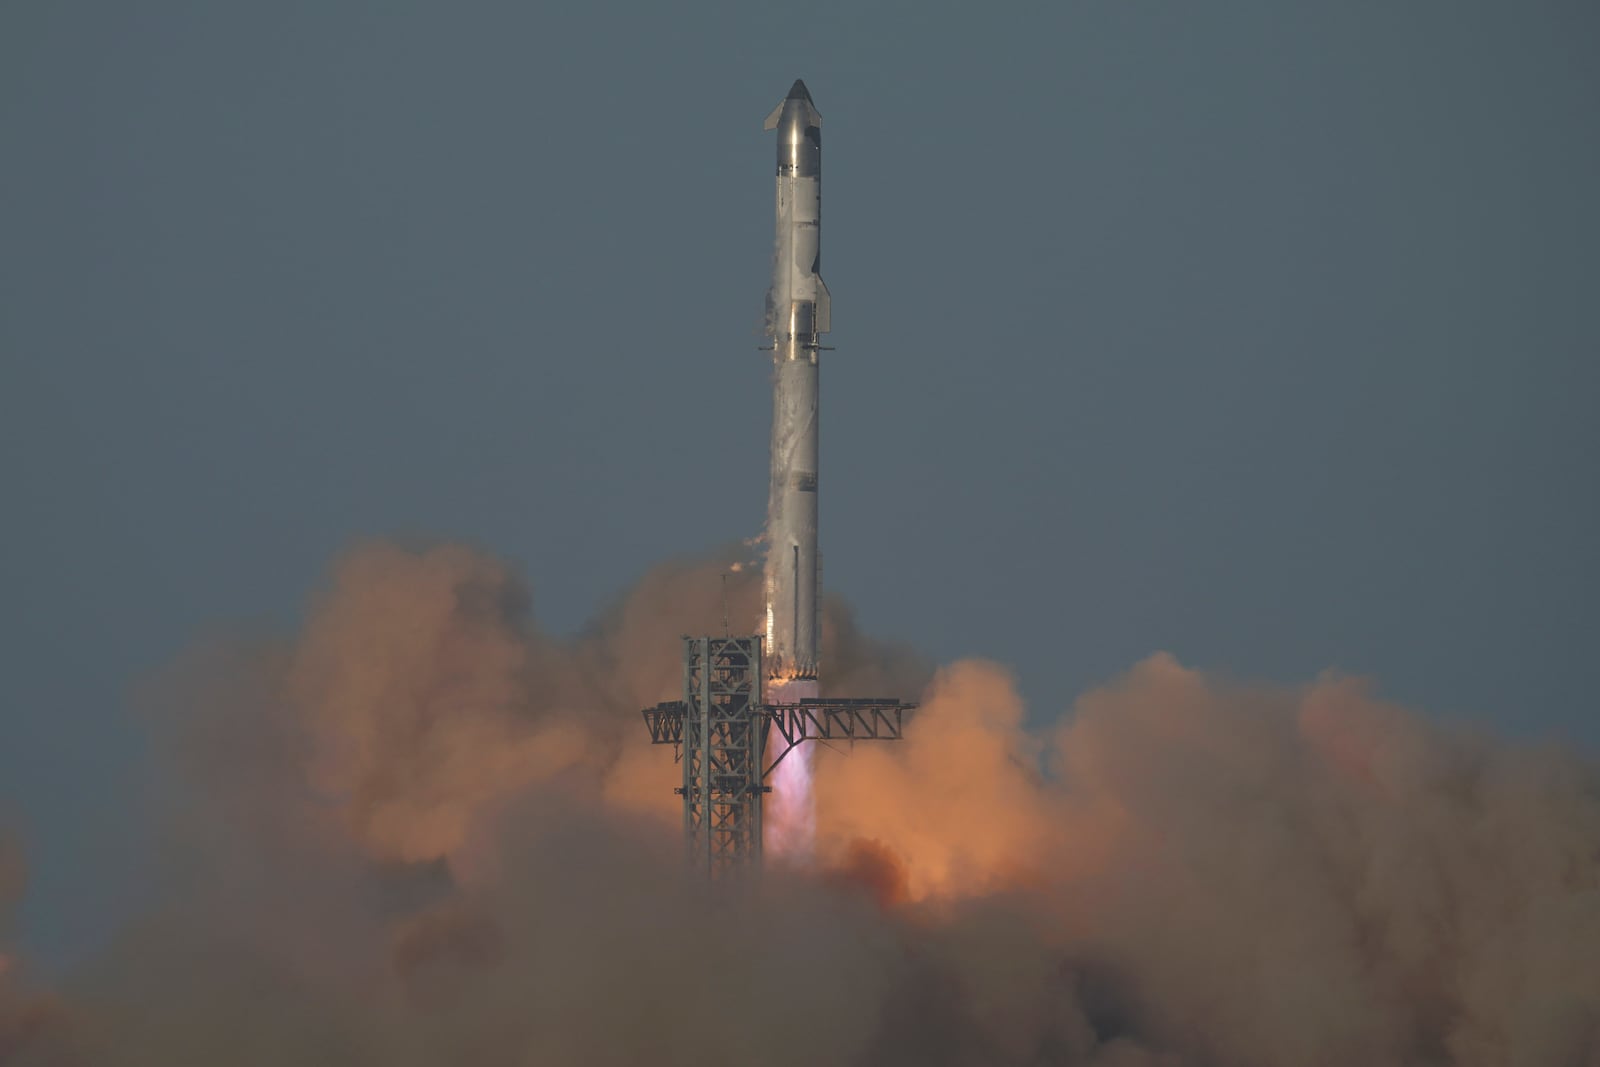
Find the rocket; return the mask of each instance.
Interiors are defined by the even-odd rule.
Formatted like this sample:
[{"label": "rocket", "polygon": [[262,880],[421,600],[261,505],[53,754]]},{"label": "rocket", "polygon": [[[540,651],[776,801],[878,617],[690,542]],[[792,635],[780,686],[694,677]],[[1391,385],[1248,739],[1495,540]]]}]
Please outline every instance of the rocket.
[{"label": "rocket", "polygon": [[818,669],[820,637],[820,572],[818,546],[818,374],[819,336],[831,329],[831,298],[820,273],[821,118],[804,83],[796,79],[786,98],[765,119],[764,130],[777,130],[775,238],[772,284],[767,296],[764,333],[770,338],[774,366],[770,485],[765,572],[767,675],[780,683],[812,680],[812,696]]}]

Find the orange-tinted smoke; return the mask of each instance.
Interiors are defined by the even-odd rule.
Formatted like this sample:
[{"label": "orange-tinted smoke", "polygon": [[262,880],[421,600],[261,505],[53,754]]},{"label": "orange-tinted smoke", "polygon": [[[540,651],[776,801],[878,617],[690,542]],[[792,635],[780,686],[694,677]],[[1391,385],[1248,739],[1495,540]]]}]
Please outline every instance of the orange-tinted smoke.
[{"label": "orange-tinted smoke", "polygon": [[867,841],[903,870],[904,895],[913,900],[933,896],[972,896],[1027,880],[1037,872],[1042,849],[1061,829],[1051,818],[1052,797],[1042,785],[1038,768],[1039,746],[1022,728],[1023,709],[1008,674],[997,665],[964,661],[940,672],[906,728],[904,741],[863,743],[820,753],[817,763],[818,850],[825,862],[847,866]]},{"label": "orange-tinted smoke", "polygon": [[[678,694],[680,633],[721,632],[719,564],[662,567],[576,639],[539,633],[518,583],[502,564],[462,548],[412,552],[378,544],[352,552],[291,641],[217,661],[164,724],[192,782],[183,812],[216,812],[211,838],[181,841],[157,911],[107,955],[71,1003],[84,1053],[42,1062],[116,1064],[623,1063],[1066,1064],[1082,1067],[1227,1063],[1239,1067],[1570,1065],[1594,1062],[1600,1030],[1600,771],[1574,753],[1471,736],[1378,701],[1362,682],[1329,677],[1302,688],[1229,685],[1158,655],[1080,699],[1061,723],[1033,732],[1005,669],[978,661],[939,672],[902,742],[818,750],[818,872],[772,869],[747,892],[712,890],[683,872],[671,750],[647,745],[638,708]],[[830,694],[914,696],[894,684],[918,671],[902,653],[870,642],[835,610],[824,628]],[[28,1030],[33,1050],[61,1027]],[[0,984],[0,1021],[18,1003]]]}]

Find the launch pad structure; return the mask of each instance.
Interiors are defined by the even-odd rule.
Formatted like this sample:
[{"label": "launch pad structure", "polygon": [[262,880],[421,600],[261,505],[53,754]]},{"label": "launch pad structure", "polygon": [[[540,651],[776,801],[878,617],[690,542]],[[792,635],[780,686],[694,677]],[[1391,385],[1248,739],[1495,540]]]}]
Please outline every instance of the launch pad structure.
[{"label": "launch pad structure", "polygon": [[916,706],[891,699],[805,699],[796,703],[768,704],[763,701],[763,637],[684,637],[683,700],[659,704],[642,712],[653,744],[675,746],[682,769],[682,785],[674,791],[683,796],[684,832],[690,866],[717,878],[759,862],[762,854],[762,804],[771,771],[798,746],[808,741],[900,740],[906,712]]}]

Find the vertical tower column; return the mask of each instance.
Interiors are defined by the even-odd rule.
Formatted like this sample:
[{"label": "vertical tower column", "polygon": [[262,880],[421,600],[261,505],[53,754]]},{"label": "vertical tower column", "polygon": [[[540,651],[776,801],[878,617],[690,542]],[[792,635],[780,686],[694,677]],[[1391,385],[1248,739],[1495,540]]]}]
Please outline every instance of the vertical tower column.
[{"label": "vertical tower column", "polygon": [[684,693],[682,719],[684,826],[690,865],[715,876],[759,859],[762,843],[763,758],[765,752],[768,720],[758,712],[762,705],[762,639],[758,637],[685,637],[684,642]]}]

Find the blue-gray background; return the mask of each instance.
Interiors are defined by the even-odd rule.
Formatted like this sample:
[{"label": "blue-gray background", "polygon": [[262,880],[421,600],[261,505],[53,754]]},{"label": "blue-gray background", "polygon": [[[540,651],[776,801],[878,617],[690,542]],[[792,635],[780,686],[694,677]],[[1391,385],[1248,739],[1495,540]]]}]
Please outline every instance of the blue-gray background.
[{"label": "blue-gray background", "polygon": [[1509,733],[1594,743],[1596,358],[1600,345],[1600,22],[1593,2],[896,4],[83,3],[9,0],[0,7],[0,415],[5,495],[0,819],[23,832],[33,873],[22,945],[56,967],[90,952],[138,901],[149,830],[138,803],[146,740],[128,709],[130,687],[218,622],[254,618],[291,626],[333,555],[366,534],[468,539],[521,565],[547,627],[570,631],[654,562],[757,533],[765,502],[767,371],[754,334],[770,258],[772,147],[759,122],[799,75],[826,116],[824,263],[837,323],[824,380],[823,534],[829,586],[853,600],[866,627],[942,658],[983,654],[1013,665],[1040,721],[1154,649],[1239,676],[1301,681],[1328,667],[1376,676],[1388,696]]}]

